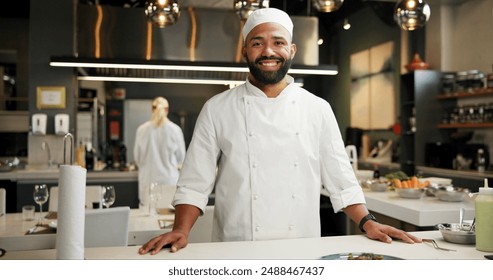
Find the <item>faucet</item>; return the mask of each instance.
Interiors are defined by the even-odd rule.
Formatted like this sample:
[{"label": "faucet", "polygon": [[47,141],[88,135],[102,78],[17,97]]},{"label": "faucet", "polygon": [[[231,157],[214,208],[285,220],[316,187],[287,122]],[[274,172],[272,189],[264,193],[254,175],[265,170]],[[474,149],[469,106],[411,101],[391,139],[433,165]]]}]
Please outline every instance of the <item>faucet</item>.
[{"label": "faucet", "polygon": [[42,144],[42,149],[47,151],[48,159],[48,167],[52,167],[53,162],[52,161],[50,148],[47,142],[45,141],[43,141]]}]

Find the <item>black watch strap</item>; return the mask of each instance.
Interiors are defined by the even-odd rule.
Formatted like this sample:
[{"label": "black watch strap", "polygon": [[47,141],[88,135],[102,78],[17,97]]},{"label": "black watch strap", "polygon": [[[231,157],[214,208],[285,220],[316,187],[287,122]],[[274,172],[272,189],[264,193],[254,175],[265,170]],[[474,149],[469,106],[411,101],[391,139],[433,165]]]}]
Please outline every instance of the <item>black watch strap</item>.
[{"label": "black watch strap", "polygon": [[376,221],[376,219],[370,212],[368,215],[364,216],[361,220],[359,224],[359,228],[362,232],[366,232],[365,231],[363,227],[366,222],[370,220]]}]

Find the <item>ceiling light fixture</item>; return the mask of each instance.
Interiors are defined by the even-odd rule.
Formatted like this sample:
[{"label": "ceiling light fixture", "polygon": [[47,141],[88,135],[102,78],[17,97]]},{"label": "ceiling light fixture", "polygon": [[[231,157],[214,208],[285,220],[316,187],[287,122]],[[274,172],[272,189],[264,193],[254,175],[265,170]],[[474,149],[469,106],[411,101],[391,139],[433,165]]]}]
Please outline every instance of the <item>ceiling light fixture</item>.
[{"label": "ceiling light fixture", "polygon": [[423,27],[429,19],[431,13],[430,6],[423,0],[402,0],[396,4],[394,16],[395,20],[403,30],[412,31]]},{"label": "ceiling light fixture", "polygon": [[328,12],[332,12],[338,10],[342,5],[344,1],[345,0],[313,0],[313,5],[318,11],[327,13]]},{"label": "ceiling light fixture", "polygon": [[344,19],[343,28],[345,30],[349,30],[351,28],[351,24],[349,23],[348,18],[346,18]]},{"label": "ceiling light fixture", "polygon": [[234,3],[234,9],[239,16],[241,20],[246,20],[252,12],[258,9],[265,8],[269,8],[269,0],[235,0]]},{"label": "ceiling light fixture", "polygon": [[145,9],[145,13],[148,19],[152,24],[161,28],[175,24],[179,17],[180,13],[180,9],[177,0],[156,0],[154,1],[150,1],[146,2]]}]

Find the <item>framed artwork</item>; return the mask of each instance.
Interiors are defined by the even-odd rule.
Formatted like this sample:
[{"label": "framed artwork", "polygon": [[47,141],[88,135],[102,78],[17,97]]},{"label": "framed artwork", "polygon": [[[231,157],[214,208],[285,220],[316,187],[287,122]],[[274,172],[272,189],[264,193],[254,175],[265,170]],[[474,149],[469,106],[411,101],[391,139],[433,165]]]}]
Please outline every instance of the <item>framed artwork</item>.
[{"label": "framed artwork", "polygon": [[37,109],[64,109],[66,106],[66,91],[65,87],[37,87]]}]

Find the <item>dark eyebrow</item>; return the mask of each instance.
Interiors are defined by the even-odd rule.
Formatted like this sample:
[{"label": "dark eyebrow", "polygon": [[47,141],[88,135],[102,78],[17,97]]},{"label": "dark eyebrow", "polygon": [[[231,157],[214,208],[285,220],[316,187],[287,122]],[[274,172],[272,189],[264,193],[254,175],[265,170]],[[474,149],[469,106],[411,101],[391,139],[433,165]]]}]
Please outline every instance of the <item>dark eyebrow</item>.
[{"label": "dark eyebrow", "polygon": [[[274,36],[271,38],[274,38],[276,40],[283,40],[288,42],[288,39],[284,38],[286,37],[280,36]],[[262,36],[255,36],[257,37],[253,37],[249,40],[251,41],[256,40],[262,40],[265,38]]]}]

